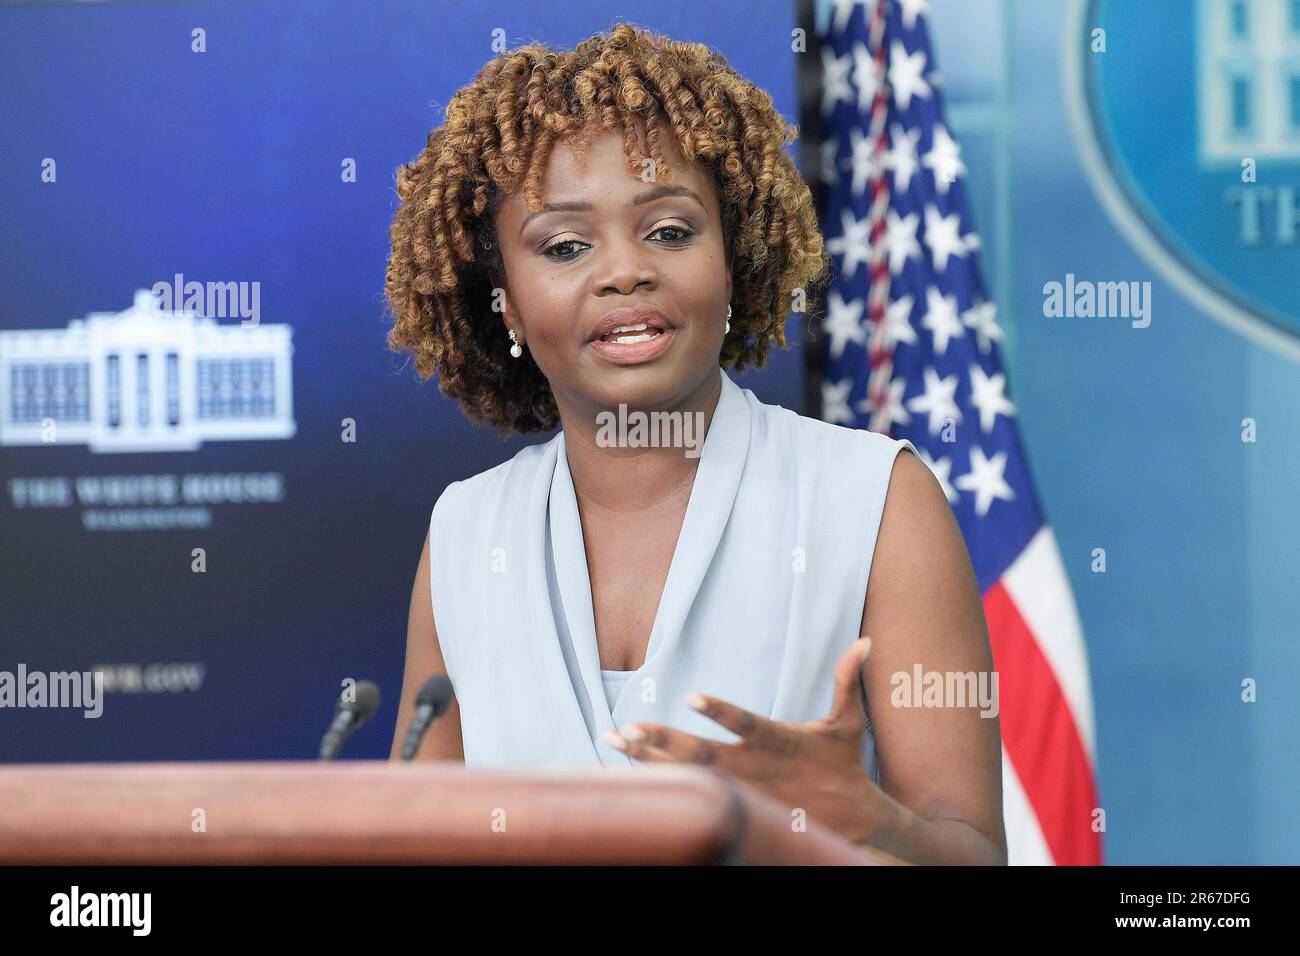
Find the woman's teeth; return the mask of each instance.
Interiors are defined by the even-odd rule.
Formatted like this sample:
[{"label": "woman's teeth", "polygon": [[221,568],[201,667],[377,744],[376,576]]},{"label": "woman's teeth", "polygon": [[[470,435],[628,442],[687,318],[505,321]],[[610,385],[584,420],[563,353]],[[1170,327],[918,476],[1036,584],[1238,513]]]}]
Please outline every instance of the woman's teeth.
[{"label": "woman's teeth", "polygon": [[646,322],[631,326],[619,327],[602,336],[602,340],[609,342],[616,342],[620,344],[633,344],[649,340],[662,333],[658,328],[651,329]]}]

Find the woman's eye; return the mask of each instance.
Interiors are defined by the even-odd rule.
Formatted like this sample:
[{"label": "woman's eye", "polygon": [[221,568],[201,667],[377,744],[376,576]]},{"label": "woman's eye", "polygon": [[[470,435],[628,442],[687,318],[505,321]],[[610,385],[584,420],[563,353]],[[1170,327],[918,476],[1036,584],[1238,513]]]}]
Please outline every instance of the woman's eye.
[{"label": "woman's eye", "polygon": [[675,239],[670,238],[665,241],[675,244],[683,242],[694,234],[689,230],[683,227],[675,225],[668,225],[654,231],[656,232],[651,235],[666,231],[680,233],[680,237]]},{"label": "woman's eye", "polygon": [[564,261],[573,258],[576,254],[576,252],[561,253],[557,255],[552,254],[555,250],[566,246],[579,245],[586,245],[576,240],[564,240],[549,247],[542,252],[542,255],[559,261]]}]

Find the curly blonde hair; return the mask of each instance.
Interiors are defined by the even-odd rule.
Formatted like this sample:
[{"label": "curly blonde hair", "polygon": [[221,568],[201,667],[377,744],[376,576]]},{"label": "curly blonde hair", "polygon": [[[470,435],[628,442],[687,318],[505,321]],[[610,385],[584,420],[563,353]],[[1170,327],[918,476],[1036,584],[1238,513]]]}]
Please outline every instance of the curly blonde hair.
[{"label": "curly blonde hair", "polygon": [[629,171],[637,176],[645,160],[638,147],[635,123],[642,120],[657,179],[673,182],[659,144],[664,122],[687,160],[697,160],[717,184],[725,252],[733,280],[731,329],[719,354],[722,367],[764,366],[771,344],[787,347],[784,329],[795,289],[803,289],[810,304],[828,278],[829,266],[809,189],[784,149],[799,133],[775,111],[770,95],[736,74],[723,55],[701,44],[680,42],[622,23],[562,53],[534,43],[495,57],[446,105],[444,125],[431,131],[421,155],[397,169],[396,189],[400,202],[392,222],[385,294],[394,316],[387,343],[392,351],[409,351],[422,381],[438,372],[440,392],[459,401],[469,419],[495,426],[500,435],[551,430],[560,423],[551,387],[528,351],[519,360],[511,357],[504,322],[493,319],[493,277],[506,274],[493,224],[500,201],[521,187],[531,213],[542,205],[541,184],[554,142],[572,135],[580,156],[595,129],[622,131]]}]

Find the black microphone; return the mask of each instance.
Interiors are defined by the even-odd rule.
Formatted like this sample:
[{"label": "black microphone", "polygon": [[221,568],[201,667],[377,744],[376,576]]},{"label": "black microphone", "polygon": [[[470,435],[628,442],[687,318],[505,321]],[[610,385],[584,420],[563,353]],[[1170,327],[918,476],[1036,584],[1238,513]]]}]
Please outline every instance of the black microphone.
[{"label": "black microphone", "polygon": [[403,744],[401,755],[402,760],[408,761],[413,759],[430,724],[447,710],[454,695],[454,689],[448,676],[444,674],[435,674],[423,684],[416,698],[416,709]]},{"label": "black microphone", "polygon": [[335,718],[321,741],[320,760],[332,760],[336,758],[347,736],[367,722],[378,710],[380,699],[380,692],[378,687],[370,681],[360,681],[355,686],[354,700],[347,700],[347,694],[341,695],[337,705]]}]

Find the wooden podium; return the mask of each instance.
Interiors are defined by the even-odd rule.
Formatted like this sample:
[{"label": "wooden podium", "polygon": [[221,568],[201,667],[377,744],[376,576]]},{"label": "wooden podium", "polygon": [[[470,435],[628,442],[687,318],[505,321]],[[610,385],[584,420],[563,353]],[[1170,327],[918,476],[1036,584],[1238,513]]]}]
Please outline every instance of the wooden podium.
[{"label": "wooden podium", "polygon": [[865,851],[809,819],[805,830],[794,831],[790,812],[760,792],[711,769],[681,766],[635,767],[574,772],[469,770],[459,763],[377,761],[320,762],[35,764],[0,766],[0,864],[525,864],[629,864],[633,865],[774,864],[882,865],[902,862],[883,853]]}]

